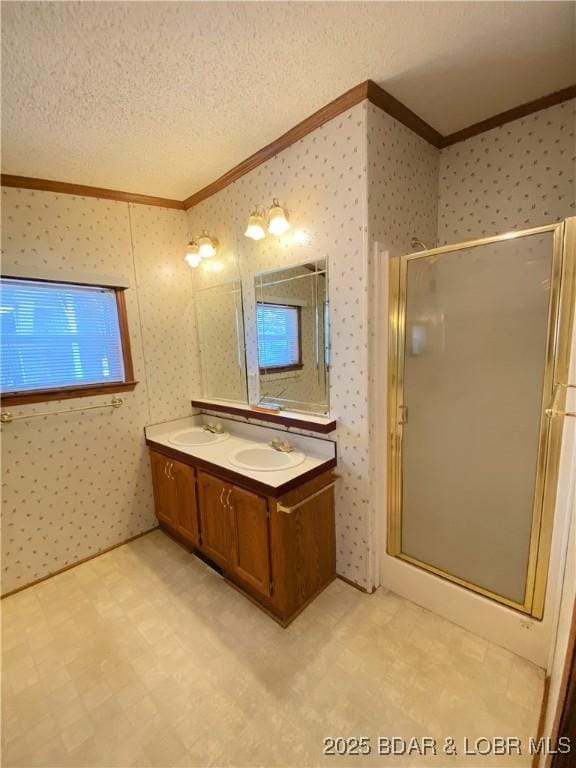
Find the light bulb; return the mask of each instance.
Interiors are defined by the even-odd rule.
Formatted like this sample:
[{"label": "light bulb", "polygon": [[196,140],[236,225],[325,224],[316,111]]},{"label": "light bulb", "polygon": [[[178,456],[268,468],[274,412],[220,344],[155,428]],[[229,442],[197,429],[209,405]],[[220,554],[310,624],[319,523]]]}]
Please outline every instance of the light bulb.
[{"label": "light bulb", "polygon": [[188,244],[185,259],[189,266],[193,267],[197,267],[200,263],[201,259],[196,242],[192,241]]},{"label": "light bulb", "polygon": [[216,252],[216,241],[213,241],[211,237],[204,231],[202,235],[198,240],[198,251],[201,259],[210,258],[214,256]]},{"label": "light bulb", "polygon": [[248,222],[244,235],[254,240],[260,240],[266,237],[265,226],[265,222],[263,216],[259,214],[256,209],[250,216]]},{"label": "light bulb", "polygon": [[197,252],[196,254],[188,253],[185,258],[185,259],[189,266],[194,268],[198,267],[201,262],[201,257]]},{"label": "light bulb", "polygon": [[282,234],[287,231],[290,227],[286,212],[280,205],[277,199],[273,199],[273,204],[268,213],[268,230],[271,234],[278,235]]}]

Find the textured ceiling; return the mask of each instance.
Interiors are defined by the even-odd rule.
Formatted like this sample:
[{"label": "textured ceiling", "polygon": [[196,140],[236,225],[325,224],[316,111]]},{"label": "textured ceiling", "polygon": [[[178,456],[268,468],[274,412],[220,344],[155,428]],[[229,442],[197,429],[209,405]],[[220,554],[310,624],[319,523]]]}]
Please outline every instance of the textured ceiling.
[{"label": "textured ceiling", "polygon": [[78,2],[2,2],[3,172],[183,199],[194,192],[363,79],[373,79],[445,135],[513,106],[570,85],[574,78],[574,5],[562,2],[371,2]]}]

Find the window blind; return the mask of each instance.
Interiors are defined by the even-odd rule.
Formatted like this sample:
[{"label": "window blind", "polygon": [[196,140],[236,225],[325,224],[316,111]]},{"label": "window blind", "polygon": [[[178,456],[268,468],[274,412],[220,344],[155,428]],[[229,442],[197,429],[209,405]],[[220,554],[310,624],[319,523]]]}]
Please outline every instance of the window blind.
[{"label": "window blind", "polygon": [[259,303],[257,307],[257,324],[259,364],[260,368],[267,369],[291,366],[300,364],[299,319],[299,307],[275,304]]},{"label": "window blind", "polygon": [[0,318],[1,322],[1,389],[4,393],[118,382],[124,381],[124,365],[116,295],[113,289],[3,278],[1,282]]}]

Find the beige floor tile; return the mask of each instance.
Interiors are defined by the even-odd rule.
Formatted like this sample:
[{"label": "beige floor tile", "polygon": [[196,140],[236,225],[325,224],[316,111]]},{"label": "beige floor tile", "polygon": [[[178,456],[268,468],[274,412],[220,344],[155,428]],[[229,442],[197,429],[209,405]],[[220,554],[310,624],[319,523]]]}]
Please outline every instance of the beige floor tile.
[{"label": "beige floor tile", "polygon": [[144,742],[143,751],[152,765],[164,768],[163,767],[181,764],[181,760],[185,760],[187,750],[182,742],[172,727],[164,723],[151,729],[151,734],[144,737]]},{"label": "beige floor tile", "polygon": [[[5,768],[20,766],[105,768],[201,766],[330,766],[377,765],[392,768],[529,766],[529,757],[503,759],[412,755],[388,757],[376,753],[377,736],[433,736],[441,744],[448,735],[458,740],[503,733],[528,738],[536,729],[543,684],[543,670],[382,589],[370,597],[337,580],[285,631],[227,585],[216,573],[157,531],[5,600],[3,618],[3,664],[4,670],[3,731]],[[322,755],[325,737],[370,736],[373,754],[355,758]]]},{"label": "beige floor tile", "polygon": [[78,747],[88,739],[94,735],[94,727],[89,717],[85,715],[83,715],[71,723],[63,727],[60,732],[61,736],[66,748],[69,752]]}]

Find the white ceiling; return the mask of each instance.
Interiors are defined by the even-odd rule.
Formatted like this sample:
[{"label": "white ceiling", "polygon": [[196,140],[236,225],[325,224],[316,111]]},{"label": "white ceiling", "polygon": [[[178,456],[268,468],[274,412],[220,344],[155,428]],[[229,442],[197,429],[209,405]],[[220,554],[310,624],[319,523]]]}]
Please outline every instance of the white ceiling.
[{"label": "white ceiling", "polygon": [[514,106],[570,85],[574,80],[574,4],[558,2],[374,2],[40,2],[6,2],[2,3],[3,172],[183,199],[187,197],[351,87],[372,78],[444,135]]}]

